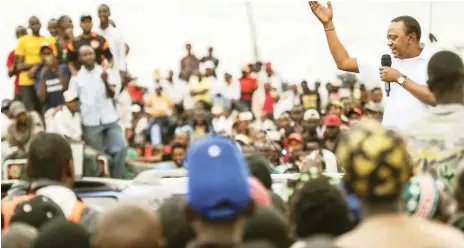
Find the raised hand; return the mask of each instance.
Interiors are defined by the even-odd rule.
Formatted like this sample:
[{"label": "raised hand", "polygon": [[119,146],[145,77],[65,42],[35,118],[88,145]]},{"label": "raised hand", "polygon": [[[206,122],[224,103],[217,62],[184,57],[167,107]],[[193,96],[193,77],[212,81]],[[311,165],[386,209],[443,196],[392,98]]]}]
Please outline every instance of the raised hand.
[{"label": "raised hand", "polygon": [[333,11],[332,6],[330,1],[327,2],[327,7],[325,7],[322,5],[317,1],[310,1],[308,2],[311,9],[315,16],[319,19],[321,23],[326,24],[332,21],[333,15]]}]

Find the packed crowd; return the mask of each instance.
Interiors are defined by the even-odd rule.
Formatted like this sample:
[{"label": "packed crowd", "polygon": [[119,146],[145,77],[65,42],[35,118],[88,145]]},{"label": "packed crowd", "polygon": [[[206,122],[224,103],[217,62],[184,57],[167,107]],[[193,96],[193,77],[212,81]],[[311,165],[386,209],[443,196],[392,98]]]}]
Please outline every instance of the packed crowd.
[{"label": "packed crowd", "polygon": [[[242,67],[240,77],[234,78],[230,72],[220,73],[220,62],[211,47],[202,59],[192,53],[192,44],[186,44],[186,56],[180,60],[179,74],[154,70],[152,87],[144,87],[127,71],[126,56],[130,56],[129,48],[110,16],[110,6],[99,5],[100,27],[93,29],[91,15],[83,15],[80,20],[81,35],[74,37],[74,27],[70,18],[63,16],[48,23],[49,37],[40,35],[41,22],[35,16],[29,19],[30,35],[23,26],[17,29],[18,45],[9,58],[9,74],[16,77],[15,100],[2,100],[2,159],[27,158],[26,180],[14,186],[2,200],[2,246],[14,248],[25,247],[96,247],[312,247],[464,247],[464,190],[462,121],[464,117],[464,64],[459,56],[449,51],[436,52],[427,62],[427,88],[410,89],[411,79],[396,82],[424,103],[434,106],[413,129],[394,130],[382,127],[385,99],[380,85],[369,90],[350,73],[330,82],[287,82],[278,75],[270,62],[253,62]],[[110,162],[109,176],[113,178],[132,178],[136,166],[152,169],[185,169],[188,174],[187,196],[173,196],[154,209],[144,205],[124,205],[102,212],[86,205],[72,190],[76,177],[71,146],[77,142],[85,144],[83,176],[101,176],[95,157],[106,156]],[[349,56],[338,39],[332,21],[332,9],[311,1],[311,9],[324,27],[332,54],[340,70],[363,72],[362,61],[336,59]],[[393,19],[388,38],[397,61],[408,52],[404,47],[420,48],[420,26],[411,16]],[[284,195],[273,193],[271,174],[294,174],[286,183]],[[379,76],[386,82],[394,71],[381,67]],[[402,106],[407,110],[416,111],[412,106]]]}]

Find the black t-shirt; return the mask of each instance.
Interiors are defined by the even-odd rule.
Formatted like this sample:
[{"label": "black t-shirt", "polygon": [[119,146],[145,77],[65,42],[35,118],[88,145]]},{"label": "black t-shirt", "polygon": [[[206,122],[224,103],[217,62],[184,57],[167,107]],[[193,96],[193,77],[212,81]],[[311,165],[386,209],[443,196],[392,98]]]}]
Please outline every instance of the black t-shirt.
[{"label": "black t-shirt", "polygon": [[[45,111],[51,108],[63,105],[64,104],[63,93],[63,88],[56,72],[48,72],[45,79],[46,89],[46,98],[44,103]],[[66,64],[62,64],[58,66],[66,80],[70,79],[68,68]],[[36,90],[39,87],[42,70],[44,70],[43,64],[39,69],[36,75],[35,82],[35,86]]]},{"label": "black t-shirt", "polygon": [[321,99],[320,94],[316,91],[310,91],[303,93],[301,96],[301,102],[305,109],[314,109],[320,112]]},{"label": "black t-shirt", "polygon": [[102,61],[106,58],[108,60],[112,60],[113,56],[109,48],[108,43],[104,37],[93,33],[89,36],[79,35],[69,46],[68,49],[67,58],[68,62],[71,62],[75,64],[76,68],[80,68],[79,57],[78,53],[81,46],[87,45],[91,46],[95,52],[96,60],[97,64],[101,65]]}]

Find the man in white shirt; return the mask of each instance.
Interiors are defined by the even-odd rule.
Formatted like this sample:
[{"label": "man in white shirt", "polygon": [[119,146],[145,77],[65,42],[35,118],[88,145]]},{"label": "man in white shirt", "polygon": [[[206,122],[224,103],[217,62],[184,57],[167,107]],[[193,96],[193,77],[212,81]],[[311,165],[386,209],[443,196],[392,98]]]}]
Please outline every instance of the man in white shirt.
[{"label": "man in white shirt", "polygon": [[79,57],[82,64],[83,65],[75,77],[71,78],[69,89],[77,92],[81,103],[80,110],[83,129],[84,139],[86,143],[94,148],[103,155],[107,151],[111,154],[110,169],[111,178],[123,178],[125,171],[126,145],[114,103],[115,92],[110,85],[114,85],[111,78],[111,74],[107,73],[102,67],[95,63],[95,54],[93,49],[89,46],[82,46],[79,50]]},{"label": "man in white shirt", "polygon": [[63,94],[65,105],[61,107],[61,109],[54,114],[53,118],[52,125],[48,131],[58,133],[64,136],[68,139],[74,141],[82,141],[82,129],[81,118],[79,113],[79,109],[80,105],[79,98],[77,92],[70,90],[66,90]]},{"label": "man in white shirt", "polygon": [[435,96],[437,102],[437,106],[429,111],[424,117],[417,121],[410,124],[405,133],[410,149],[418,169],[431,172],[451,188],[454,188],[454,184],[459,171],[464,165],[464,95],[464,65],[462,59],[455,53],[448,51],[442,51],[435,54],[430,60],[428,67],[428,85]]},{"label": "man in white shirt", "polygon": [[174,72],[170,69],[168,77],[160,83],[166,95],[167,96],[171,99],[176,107],[178,111],[182,105],[185,98],[189,95],[188,84],[188,83],[182,80],[179,80],[174,77]]},{"label": "man in white shirt", "polygon": [[126,57],[126,44],[121,33],[115,27],[111,25],[109,18],[111,14],[109,6],[105,4],[101,4],[98,9],[98,15],[100,19],[100,25],[96,32],[98,34],[104,37],[108,43],[111,52],[113,56],[113,64],[111,70],[108,72],[112,74],[114,83],[117,85],[116,92],[118,93],[120,92],[122,80],[125,76],[127,70]]},{"label": "man in white shirt", "polygon": [[[66,90],[63,94],[65,105],[60,108],[52,117],[51,126],[48,131],[56,133],[63,135],[68,141],[73,142],[82,142],[82,135],[83,135],[81,119],[79,112],[80,105],[79,98],[77,92],[70,90]],[[89,147],[85,147],[84,152],[84,158],[83,163],[84,167],[83,176],[97,176],[97,167],[96,158],[98,155],[97,151]]]},{"label": "man in white shirt", "polygon": [[419,23],[413,18],[409,16],[401,16],[393,19],[387,32],[388,45],[394,58],[392,58],[392,67],[381,67],[380,60],[381,55],[374,59],[354,58],[350,57],[348,53],[336,34],[336,30],[332,21],[333,15],[333,11],[330,1],[327,8],[316,1],[309,2],[311,10],[323,25],[330,50],[338,69],[345,71],[359,73],[376,87],[380,86],[384,88],[382,81],[391,82],[391,89],[390,96],[385,98],[385,113],[382,124],[386,127],[403,130],[412,122],[418,119],[426,110],[428,105],[435,105],[435,98],[426,85],[427,76],[426,71],[427,63],[431,54],[426,48],[421,47],[420,41],[421,35],[421,29]]}]

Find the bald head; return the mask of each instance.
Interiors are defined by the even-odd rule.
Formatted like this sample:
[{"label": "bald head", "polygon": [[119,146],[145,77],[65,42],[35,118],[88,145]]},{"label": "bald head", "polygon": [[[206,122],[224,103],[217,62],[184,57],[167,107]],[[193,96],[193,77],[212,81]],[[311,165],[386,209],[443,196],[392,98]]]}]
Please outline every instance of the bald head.
[{"label": "bald head", "polygon": [[1,238],[1,247],[8,248],[29,248],[38,235],[38,230],[33,227],[26,224],[20,223],[15,223],[10,226],[7,230],[2,233]]},{"label": "bald head", "polygon": [[93,246],[95,248],[159,248],[164,247],[160,222],[156,213],[148,207],[133,205],[122,205],[109,211],[103,215],[98,227]]}]

